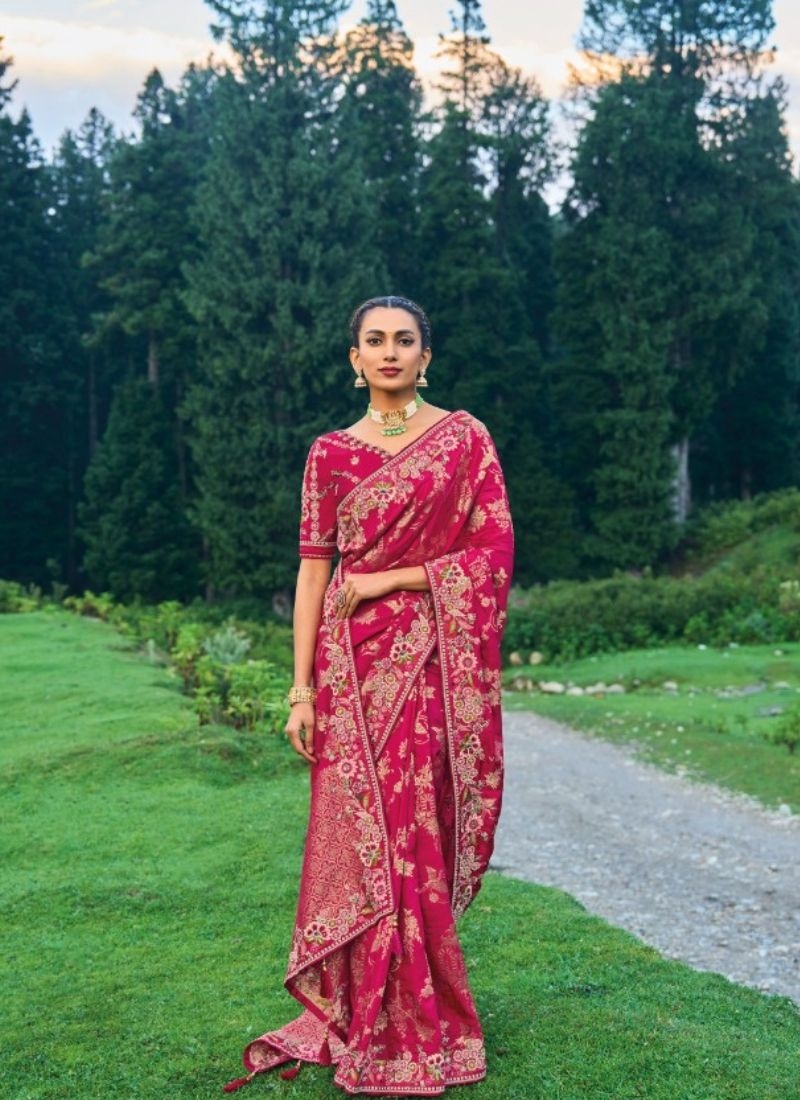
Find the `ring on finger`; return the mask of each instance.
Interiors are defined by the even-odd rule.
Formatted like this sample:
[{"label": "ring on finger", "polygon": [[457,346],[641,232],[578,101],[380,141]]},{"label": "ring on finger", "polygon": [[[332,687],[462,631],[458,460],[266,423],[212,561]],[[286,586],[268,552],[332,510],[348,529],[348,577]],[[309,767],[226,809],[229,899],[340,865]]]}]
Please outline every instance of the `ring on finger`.
[{"label": "ring on finger", "polygon": [[347,596],[344,589],[340,589],[337,595],[336,602],[339,607],[343,607],[347,601]]}]

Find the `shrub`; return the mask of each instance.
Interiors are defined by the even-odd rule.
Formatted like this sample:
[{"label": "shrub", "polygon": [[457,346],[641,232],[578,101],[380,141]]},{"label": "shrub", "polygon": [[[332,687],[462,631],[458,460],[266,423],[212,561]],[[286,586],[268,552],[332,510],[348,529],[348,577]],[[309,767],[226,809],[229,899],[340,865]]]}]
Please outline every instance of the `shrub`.
[{"label": "shrub", "polygon": [[95,594],[91,590],[87,590],[81,595],[71,596],[64,599],[63,606],[83,616],[109,621],[116,606],[113,597],[110,593]]},{"label": "shrub", "polygon": [[20,613],[35,610],[41,605],[41,593],[35,589],[27,591],[18,582],[0,580],[0,613]]},{"label": "shrub", "polygon": [[248,636],[232,623],[228,623],[224,629],[208,637],[203,643],[203,648],[206,654],[216,663],[224,665],[233,665],[243,661],[250,649],[252,644]]},{"label": "shrub", "polygon": [[714,644],[786,641],[800,639],[800,614],[794,608],[797,581],[763,568],[748,574],[730,570],[716,570],[700,577],[683,578],[619,575],[606,580],[586,582],[558,582],[522,592],[515,590],[510,604],[505,643],[505,652],[539,650],[551,660],[568,660],[604,651],[681,642]]},{"label": "shrub", "polygon": [[764,738],[773,744],[786,746],[790,754],[794,754],[800,741],[800,708],[793,708],[785,713],[780,720],[763,734]]},{"label": "shrub", "polygon": [[207,654],[199,659],[196,666],[197,686],[195,697],[195,709],[201,724],[218,723],[231,725],[237,728],[252,729],[269,718],[271,726],[277,730],[284,723],[286,710],[285,697],[288,686],[288,678],[270,662],[263,660],[251,660],[244,663],[221,662]]}]

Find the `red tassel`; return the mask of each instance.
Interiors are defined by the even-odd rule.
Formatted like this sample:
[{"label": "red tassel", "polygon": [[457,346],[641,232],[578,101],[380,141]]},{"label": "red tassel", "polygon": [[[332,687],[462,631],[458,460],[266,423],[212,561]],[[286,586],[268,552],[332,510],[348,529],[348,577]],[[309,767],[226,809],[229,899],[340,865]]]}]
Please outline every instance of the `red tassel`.
[{"label": "red tassel", "polygon": [[224,1085],[222,1091],[225,1093],[232,1093],[249,1084],[253,1075],[251,1075],[233,1080]]},{"label": "red tassel", "polygon": [[299,1073],[301,1068],[302,1062],[298,1061],[294,1066],[288,1069],[281,1071],[280,1077],[285,1080],[293,1080]]}]

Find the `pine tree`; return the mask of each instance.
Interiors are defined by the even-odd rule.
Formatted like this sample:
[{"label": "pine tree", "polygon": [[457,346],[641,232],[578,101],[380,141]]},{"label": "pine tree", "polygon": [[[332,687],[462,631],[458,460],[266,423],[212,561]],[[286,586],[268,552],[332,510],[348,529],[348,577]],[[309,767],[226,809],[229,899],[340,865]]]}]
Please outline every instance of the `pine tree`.
[{"label": "pine tree", "polygon": [[55,240],[54,260],[64,274],[63,287],[67,323],[61,334],[62,353],[68,362],[75,385],[69,396],[70,419],[68,443],[63,454],[68,480],[69,540],[65,575],[70,584],[78,584],[79,553],[76,536],[76,518],[84,474],[108,414],[112,389],[120,374],[111,346],[98,347],[87,339],[96,315],[109,308],[107,297],[99,287],[93,273],[83,263],[84,256],[95,248],[108,188],[108,162],[115,143],[112,125],[94,108],[77,132],[67,131],[60,141],[49,170],[53,199],[52,218]]},{"label": "pine tree", "polygon": [[800,222],[800,187],[794,177],[783,121],[785,106],[782,87],[778,84],[749,102],[736,133],[723,149],[727,202],[741,209],[740,241],[748,246],[741,277],[748,290],[748,308],[729,317],[715,339],[729,365],[728,381],[708,419],[699,428],[693,474],[700,499],[750,495],[797,483],[800,478]]},{"label": "pine tree", "polygon": [[583,512],[593,531],[590,547],[595,564],[638,568],[653,561],[676,540],[668,516],[683,521],[690,505],[689,444],[729,383],[736,366],[726,354],[725,334],[732,325],[742,332],[757,311],[747,272],[749,227],[740,207],[726,191],[726,145],[752,91],[751,67],[769,29],[768,5],[755,2],[713,6],[603,0],[587,4],[581,44],[599,57],[614,50],[622,67],[619,80],[590,93],[591,116],[581,132],[573,163],[574,183],[565,214],[571,228],[561,245],[560,336],[569,347],[562,385],[564,421],[579,439],[570,457],[579,480]]},{"label": "pine tree", "polygon": [[95,342],[119,330],[131,339],[135,355],[142,355],[142,369],[154,386],[167,386],[167,401],[175,405],[174,390],[182,391],[195,354],[194,326],[183,302],[184,285],[183,266],[194,253],[194,241],[186,217],[197,187],[208,139],[201,108],[199,120],[196,102],[208,94],[198,71],[191,68],[178,92],[167,87],[157,69],[148,76],[134,112],[142,131],[136,140],[119,141],[110,165],[110,193],[97,245],[89,259],[111,306],[97,317]]},{"label": "pine tree", "polygon": [[488,48],[490,41],[483,17],[481,0],[460,0],[455,8],[450,11],[451,26],[448,34],[439,34],[440,48],[436,56],[451,67],[442,69],[438,86],[450,103],[457,107],[463,124],[476,113],[480,113],[482,96],[485,80],[485,68],[490,55]]},{"label": "pine tree", "polygon": [[522,584],[572,572],[575,566],[570,494],[548,466],[547,402],[544,394],[542,342],[546,340],[549,299],[552,292],[548,267],[550,239],[549,217],[538,190],[547,170],[547,111],[537,84],[509,67],[490,49],[478,5],[465,4],[453,16],[452,35],[442,42],[451,67],[444,75],[442,90],[447,96],[437,132],[428,143],[422,180],[420,221],[426,296],[434,323],[434,360],[428,378],[451,406],[464,407],[487,423],[495,437],[506,471],[517,536],[516,577]]},{"label": "pine tree", "polygon": [[[102,308],[95,309],[89,351],[111,358],[126,381],[116,393],[100,451],[95,454],[86,479],[87,505],[83,511],[87,570],[119,592],[134,593],[138,582],[147,586],[140,594],[168,590],[150,576],[150,565],[137,566],[132,549],[143,532],[157,530],[165,565],[163,576],[175,580],[175,595],[191,592],[196,581],[196,562],[191,561],[186,516],[192,490],[184,426],[177,413],[196,367],[196,326],[184,303],[185,284],[183,266],[194,253],[195,240],[187,219],[208,145],[207,114],[213,71],[189,68],[177,90],[168,89],[157,70],[148,76],[134,112],[142,128],[139,138],[118,142],[109,163],[109,183],[94,247],[87,255],[87,268],[106,297]],[[148,407],[130,379],[145,379],[153,391],[154,427],[146,436],[148,446],[163,448],[145,461],[125,422],[126,409],[140,425]],[[157,489],[164,499],[164,510],[153,520],[147,494]],[[166,565],[183,562],[184,580]],[[149,561],[158,559],[155,546],[145,552]]]},{"label": "pine tree", "polygon": [[10,103],[15,84],[6,80],[11,60],[0,55],[0,207],[3,211],[3,231],[0,235],[0,502],[4,533],[0,550],[0,576],[40,583],[64,576],[69,554],[70,524],[69,446],[80,380],[72,374],[63,341],[70,336],[70,322],[64,294],[65,274],[60,265],[51,218],[51,193],[40,148],[33,135],[29,116],[24,110],[17,119],[11,115]]},{"label": "pine tree", "polygon": [[422,108],[422,89],[413,65],[413,46],[399,19],[393,0],[369,0],[363,20],[345,36],[338,75],[343,90],[335,114],[341,145],[347,148],[360,170],[364,186],[376,211],[373,243],[388,272],[390,292],[415,297],[419,291],[421,259],[418,250],[417,213],[420,162],[419,119]]},{"label": "pine tree", "polygon": [[196,594],[198,581],[196,567],[195,536],[189,527],[178,483],[177,458],[171,442],[172,420],[156,387],[142,376],[125,380],[116,391],[106,432],[99,444],[85,477],[85,499],[79,507],[80,531],[86,547],[84,565],[90,584],[123,600],[141,598],[147,601],[188,598]]},{"label": "pine tree", "polygon": [[291,583],[296,566],[296,532],[301,474],[307,448],[314,435],[350,420],[352,376],[346,361],[347,319],[356,302],[386,287],[387,274],[374,245],[374,209],[364,191],[359,167],[338,142],[334,112],[333,21],[337,4],[213,3],[238,57],[238,71],[225,74],[215,96],[215,142],[193,216],[200,249],[188,270],[189,304],[200,328],[200,374],[184,406],[191,428],[199,494],[194,513],[207,547],[207,579],[212,592],[266,594]]}]

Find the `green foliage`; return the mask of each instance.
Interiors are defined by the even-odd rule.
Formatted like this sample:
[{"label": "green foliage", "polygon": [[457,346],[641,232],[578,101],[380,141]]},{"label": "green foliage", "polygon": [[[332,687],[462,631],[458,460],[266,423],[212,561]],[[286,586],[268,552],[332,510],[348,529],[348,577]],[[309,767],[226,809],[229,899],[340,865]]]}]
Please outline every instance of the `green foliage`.
[{"label": "green foliage", "polygon": [[3,55],[0,39],[0,208],[4,214],[0,239],[0,508],[4,532],[0,544],[0,574],[26,583],[44,583],[53,578],[47,561],[56,561],[59,573],[66,574],[74,530],[75,476],[79,472],[77,426],[82,384],[73,360],[76,334],[69,307],[68,276],[50,211],[53,198],[48,173],[26,109],[14,118],[9,101],[15,84],[6,82],[11,59]]},{"label": "green foliage", "polygon": [[82,538],[86,546],[85,568],[90,580],[125,601],[139,597],[150,600],[192,596],[197,590],[196,540],[183,512],[177,462],[169,421],[158,391],[144,377],[123,383],[117,391],[105,435],[98,446],[85,478],[86,499],[79,508]]},{"label": "green foliage", "polygon": [[[676,576],[633,575],[619,574],[609,579],[584,583],[560,582],[513,593],[505,644],[507,652],[540,650],[556,661],[588,654],[676,642],[718,646],[792,640],[800,638],[800,538],[796,537],[800,520],[800,492],[787,490],[748,501],[710,506],[693,520],[676,566]],[[769,551],[774,543],[781,551]]]},{"label": "green foliage", "polygon": [[[561,237],[558,332],[566,347],[558,410],[570,436],[566,458],[588,532],[585,548],[589,568],[640,568],[663,561],[690,509],[692,484],[700,498],[792,483],[798,472],[796,452],[798,314],[796,310],[798,197],[780,124],[780,86],[764,83],[754,73],[772,25],[771,5],[763,0],[745,0],[724,6],[600,0],[586,4],[581,42],[597,62],[598,80],[584,91],[590,114],[581,130],[573,160],[573,185],[564,211],[569,231]],[[622,64],[621,78],[612,82],[601,72],[610,51]],[[765,432],[757,427],[762,415],[773,427]]]},{"label": "green foliage", "polygon": [[419,172],[421,151],[418,132],[422,110],[422,87],[413,65],[413,45],[401,23],[393,0],[369,0],[363,19],[345,35],[337,73],[342,92],[335,119],[339,140],[359,166],[364,188],[370,193],[374,214],[371,228],[373,247],[387,269],[387,287],[396,293],[415,296],[419,281],[419,269],[422,264],[417,230]]},{"label": "green foliage", "polygon": [[327,108],[335,82],[322,57],[305,65],[272,63],[290,46],[299,51],[306,18],[316,25],[332,5],[267,5],[253,33],[259,45],[257,57],[240,42],[244,24],[230,12],[232,44],[242,51],[242,68],[221,75],[213,103],[215,140],[192,214],[199,255],[186,267],[188,305],[203,331],[198,368],[184,405],[196,464],[196,498],[191,512],[207,548],[206,577],[215,595],[266,595],[291,585],[296,569],[296,523],[302,467],[312,436],[350,418],[348,384],[352,376],[345,358],[346,320],[354,305],[385,280],[384,262],[369,246],[375,217],[356,157],[352,156]]},{"label": "green foliage", "polygon": [[115,610],[115,602],[113,596],[108,593],[96,594],[87,589],[82,595],[69,596],[64,599],[63,606],[68,610],[73,611],[82,616],[108,621],[111,617]]},{"label": "green foliage", "polygon": [[785,607],[786,577],[766,571],[749,575],[717,570],[700,577],[674,578],[617,574],[612,579],[590,582],[556,582],[513,595],[504,643],[506,652],[540,650],[552,660],[566,660],[590,654],[679,641],[711,645],[800,639],[800,614]]},{"label": "green foliage", "polygon": [[270,662],[262,659],[236,663],[220,660],[207,654],[197,661],[194,706],[201,725],[212,723],[230,725],[238,729],[252,729],[267,722],[269,730],[277,733],[282,729],[289,714],[285,699],[288,683],[285,673]]},{"label": "green foliage", "polygon": [[[585,5],[581,42],[599,70],[582,90],[568,201],[555,217],[542,197],[557,157],[548,104],[535,77],[511,66],[492,49],[480,2],[457,3],[441,41],[441,103],[427,112],[409,40],[393,0],[369,0],[356,26],[340,26],[345,0],[210,0],[216,38],[230,44],[230,61],[191,65],[173,87],[151,71],[135,104],[138,133],[121,140],[95,109],[46,164],[26,114],[12,116],[8,58],[0,57],[0,205],[6,214],[0,256],[0,496],[7,534],[0,549],[0,575],[41,586],[108,588],[128,602],[205,594],[208,599],[287,597],[296,569],[296,526],[303,461],[313,436],[354,419],[346,321],[355,303],[376,293],[405,293],[424,302],[433,321],[432,400],[471,411],[493,431],[506,472],[517,534],[517,582],[524,584],[664,565],[696,503],[768,492],[800,482],[800,191],[786,141],[784,87],[762,73],[773,21],[770,0],[710,4],[593,0]],[[136,404],[127,389],[131,376],[158,391],[159,413],[125,434],[119,407]],[[766,539],[775,569],[792,566],[792,539],[780,547]],[[776,626],[743,612],[740,632],[769,634]]]},{"label": "green foliage", "polygon": [[243,661],[252,644],[245,632],[240,630],[234,624],[228,624],[224,629],[213,634],[204,641],[203,648],[206,654],[216,663],[224,665],[231,665]]},{"label": "green foliage", "polygon": [[26,590],[21,584],[11,581],[0,580],[0,614],[7,613],[18,613],[27,612],[37,609],[41,604],[40,596],[30,590]]},{"label": "green foliage", "polygon": [[[580,39],[580,46],[599,55],[610,54],[634,67],[640,67],[644,59],[660,73],[678,77],[691,76],[718,77],[722,68],[728,81],[739,75],[744,82],[753,80],[752,63],[768,45],[775,23],[772,11],[772,0],[729,0],[725,3],[699,3],[689,0],[586,0]],[[728,99],[717,90],[717,106],[727,104]]]},{"label": "green foliage", "polygon": [[794,755],[800,742],[800,707],[794,707],[784,714],[775,725],[764,731],[763,735],[770,743],[786,747],[790,755]]},{"label": "green foliage", "polygon": [[800,489],[787,489],[779,492],[761,494],[752,500],[719,502],[705,508],[695,516],[687,528],[685,539],[681,549],[681,556],[693,567],[711,565],[724,553],[745,542],[753,536],[779,526],[800,535]]}]

